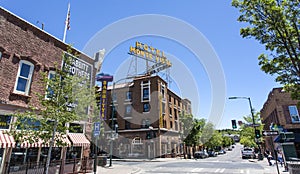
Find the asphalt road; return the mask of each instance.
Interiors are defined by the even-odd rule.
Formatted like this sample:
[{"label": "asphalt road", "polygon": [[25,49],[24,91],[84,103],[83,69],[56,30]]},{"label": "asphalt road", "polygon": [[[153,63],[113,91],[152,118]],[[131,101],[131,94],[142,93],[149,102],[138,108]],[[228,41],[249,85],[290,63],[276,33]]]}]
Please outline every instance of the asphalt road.
[{"label": "asphalt road", "polygon": [[[243,159],[241,157],[241,145],[237,145],[232,151],[227,151],[227,153],[216,157],[212,157],[203,159],[173,159],[157,160],[160,162],[125,162],[117,162],[123,165],[135,167],[139,168],[138,174],[194,174],[198,173],[209,174],[215,173],[232,174],[242,174],[240,173],[248,174],[252,173],[259,174],[277,174],[276,167],[274,166],[268,166],[267,162],[266,160],[262,161]],[[282,171],[282,168],[279,170]]]}]

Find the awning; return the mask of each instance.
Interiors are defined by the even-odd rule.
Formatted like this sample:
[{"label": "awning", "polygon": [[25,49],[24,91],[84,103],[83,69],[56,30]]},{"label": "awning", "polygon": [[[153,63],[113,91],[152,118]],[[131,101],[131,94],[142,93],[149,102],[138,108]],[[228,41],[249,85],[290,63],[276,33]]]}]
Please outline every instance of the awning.
[{"label": "awning", "polygon": [[68,137],[69,137],[73,144],[73,146],[83,146],[85,147],[90,146],[90,142],[83,133],[68,133]]},{"label": "awning", "polygon": [[13,137],[7,134],[2,131],[0,131],[0,148],[13,147],[15,147],[15,143],[16,144]]},{"label": "awning", "polygon": [[[29,143],[29,141],[23,142],[20,146],[21,148],[25,148],[40,147],[49,147],[50,145],[49,141],[48,143],[43,143],[45,142],[41,139],[37,140],[39,141],[33,143]],[[67,144],[65,145],[69,147],[71,146],[71,143],[67,137],[68,136],[63,136],[61,137],[57,137],[54,139],[60,138],[62,143],[63,143]],[[58,146],[56,143],[56,140],[54,143],[54,147],[61,147],[61,145]]]}]

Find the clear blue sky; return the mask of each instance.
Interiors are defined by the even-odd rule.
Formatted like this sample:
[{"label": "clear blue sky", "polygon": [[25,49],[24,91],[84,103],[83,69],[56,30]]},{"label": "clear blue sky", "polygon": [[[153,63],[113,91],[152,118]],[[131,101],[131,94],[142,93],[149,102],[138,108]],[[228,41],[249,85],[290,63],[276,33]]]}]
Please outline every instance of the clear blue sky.
[{"label": "clear blue sky", "polygon": [[[138,15],[153,14],[168,16],[179,20],[193,27],[198,31],[206,38],[217,55],[223,70],[226,82],[226,97],[224,111],[222,115],[218,115],[220,122],[216,128],[231,128],[231,119],[242,120],[242,116],[250,114],[249,104],[247,100],[228,100],[228,96],[240,96],[251,97],[252,103],[254,108],[259,111],[262,107],[271,88],[280,86],[274,82],[274,77],[266,74],[259,69],[257,57],[264,52],[264,47],[254,40],[241,38],[239,34],[240,28],[246,25],[237,22],[238,13],[237,9],[233,8],[230,0],[211,0],[207,1],[193,0],[186,1],[180,0],[154,0],[150,1],[132,0],[113,0],[101,1],[97,0],[83,1],[74,1],[54,0],[50,1],[32,0],[28,1],[8,0],[0,0],[0,5],[6,9],[36,26],[40,27],[43,22],[45,26],[45,31],[58,38],[62,39],[67,10],[67,3],[71,2],[71,30],[68,31],[66,42],[73,44],[76,49],[84,51],[87,43],[100,31],[106,27],[122,19]],[[211,81],[208,77],[205,65],[201,64],[202,57],[198,57],[181,44],[167,38],[156,36],[140,36],[120,42],[114,49],[107,53],[103,66],[103,71],[113,74],[120,69],[124,68],[124,61],[128,63],[129,57],[127,53],[130,45],[134,46],[135,41],[139,41],[151,45],[164,51],[184,65],[192,75],[197,89],[197,95],[185,89],[180,89],[182,85],[189,86],[190,84],[184,83],[180,79],[171,83],[171,87],[183,97],[191,98],[196,97],[199,101],[198,105],[193,107],[194,116],[207,118],[211,110],[220,110],[223,108],[211,108],[212,94],[211,85]],[[151,20],[134,24],[131,29],[134,30],[142,25],[151,24]],[[122,34],[123,30],[120,27],[115,35]],[[105,42],[99,49],[105,48]],[[86,52],[92,57],[93,53]],[[179,32],[178,35],[183,34]],[[171,77],[175,79],[178,77]]]}]

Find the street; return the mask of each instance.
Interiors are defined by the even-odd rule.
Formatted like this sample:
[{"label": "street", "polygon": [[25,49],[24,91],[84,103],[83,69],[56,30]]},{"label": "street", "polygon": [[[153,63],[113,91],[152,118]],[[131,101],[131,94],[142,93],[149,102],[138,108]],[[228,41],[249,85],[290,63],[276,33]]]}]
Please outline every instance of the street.
[{"label": "street", "polygon": [[[176,173],[180,174],[197,173],[202,173],[206,174],[213,173],[219,173],[228,174],[241,173],[248,174],[252,173],[259,174],[277,174],[276,166],[268,166],[267,160],[265,159],[261,161],[249,159],[241,159],[241,150],[242,146],[238,144],[232,150],[223,155],[219,155],[216,157],[211,157],[203,159],[196,159],[164,158],[146,161],[132,160],[117,161],[113,161],[113,165],[118,166],[112,169],[107,169],[106,172],[112,173],[123,173],[131,168],[132,170],[127,173],[150,174],[167,174]],[[287,173],[289,172],[283,172],[283,167],[279,167],[280,174]],[[105,173],[104,167],[98,173],[102,172]]]}]

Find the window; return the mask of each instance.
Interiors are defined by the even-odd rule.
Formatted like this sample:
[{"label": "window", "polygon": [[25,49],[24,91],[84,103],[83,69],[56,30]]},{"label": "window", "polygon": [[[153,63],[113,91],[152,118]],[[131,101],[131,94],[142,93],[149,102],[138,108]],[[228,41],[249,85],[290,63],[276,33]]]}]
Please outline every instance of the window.
[{"label": "window", "polygon": [[132,92],[131,91],[127,91],[126,94],[126,100],[131,100],[132,98]]},{"label": "window", "polygon": [[132,106],[130,105],[126,105],[125,108],[125,115],[130,115],[131,114]]},{"label": "window", "polygon": [[129,125],[131,125],[129,121],[125,120],[125,129],[131,129],[131,126]]},{"label": "window", "polygon": [[141,85],[142,99],[141,97],[142,102],[146,101],[150,101],[150,81],[143,81]]},{"label": "window", "polygon": [[83,133],[83,127],[85,127],[81,124],[77,123],[70,123],[69,128],[69,132],[72,133]]},{"label": "window", "polygon": [[150,124],[150,120],[148,119],[143,119],[142,122],[141,128],[149,128]]},{"label": "window", "polygon": [[112,97],[113,102],[117,102],[117,96],[115,92],[114,94],[113,92]]},{"label": "window", "polygon": [[162,99],[165,99],[165,84],[161,83],[161,91]]},{"label": "window", "polygon": [[144,103],[143,106],[143,112],[149,112],[150,110],[150,105],[147,101],[147,103]]},{"label": "window", "polygon": [[291,117],[292,123],[294,123],[298,122],[296,123],[300,122],[298,111],[296,106],[295,105],[293,106],[289,106],[288,109],[289,107],[289,112]]},{"label": "window", "polygon": [[[48,99],[52,97],[54,93],[54,92],[53,88],[52,90],[50,86],[47,87],[46,98]],[[50,80],[55,78],[55,71],[49,71],[48,75],[48,79]]]},{"label": "window", "polygon": [[0,50],[0,61],[2,58],[2,52]]},{"label": "window", "polygon": [[30,89],[30,85],[33,72],[34,66],[33,64],[27,61],[23,60],[21,60],[20,63],[17,77],[15,86],[14,91],[16,93],[27,95],[28,95]]},{"label": "window", "polygon": [[0,129],[9,129],[9,124],[10,126],[12,116],[6,115],[0,115]]}]

